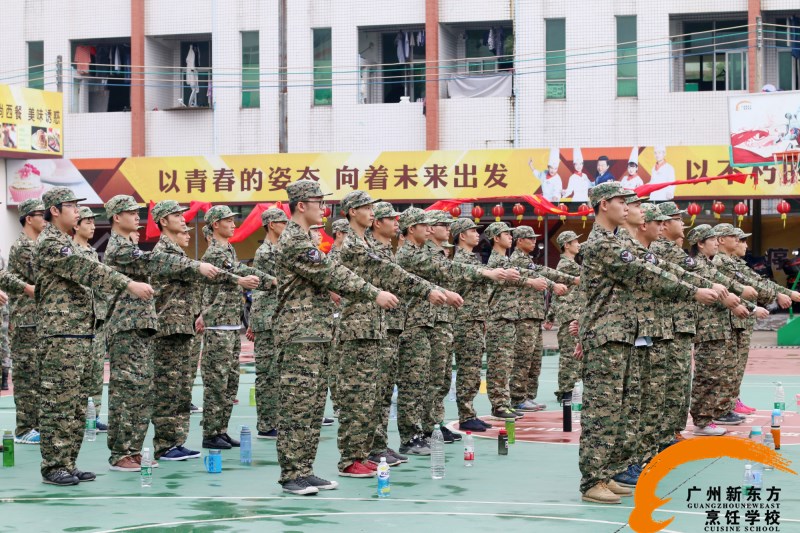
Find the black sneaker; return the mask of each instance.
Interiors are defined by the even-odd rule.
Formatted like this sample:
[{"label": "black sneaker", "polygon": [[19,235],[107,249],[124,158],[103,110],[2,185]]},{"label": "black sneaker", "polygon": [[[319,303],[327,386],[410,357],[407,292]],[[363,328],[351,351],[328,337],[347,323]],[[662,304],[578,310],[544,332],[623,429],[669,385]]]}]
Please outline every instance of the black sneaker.
[{"label": "black sneaker", "polygon": [[390,448],[386,448],[386,452],[393,456],[395,459],[401,463],[405,463],[408,462],[409,458]]},{"label": "black sneaker", "polygon": [[383,452],[369,455],[367,460],[377,465],[380,464],[381,458],[385,458],[388,465],[391,466],[399,466],[402,462],[392,454],[388,453],[388,450]]},{"label": "black sneaker", "polygon": [[42,482],[46,484],[65,486],[77,485],[80,481],[79,479],[63,469],[50,472],[42,477]]},{"label": "black sneaker", "polygon": [[459,422],[459,428],[461,431],[484,432],[488,429],[485,426],[480,420],[474,418],[463,422]]},{"label": "black sneaker", "polygon": [[732,413],[729,413],[724,416],[714,419],[713,422],[719,425],[738,425],[742,423],[743,419],[739,418]]},{"label": "black sneaker", "polygon": [[260,439],[277,439],[278,435],[278,432],[276,428],[273,428],[268,431],[259,431],[257,434],[257,438]]},{"label": "black sneaker", "polygon": [[498,408],[500,409],[493,410],[491,414],[492,418],[499,420],[503,420],[510,418],[515,418],[513,419],[521,418],[521,415],[519,415],[514,411],[507,408]]},{"label": "black sneaker", "polygon": [[454,434],[447,428],[443,426],[440,427],[444,440],[445,444],[451,444],[455,441]]},{"label": "black sneaker", "polygon": [[407,442],[400,445],[400,454],[406,454],[428,456],[431,454],[430,448],[426,441],[416,436]]},{"label": "black sneaker", "polygon": [[233,448],[221,435],[215,435],[215,436],[204,438],[202,442],[202,447],[208,449],[216,449],[225,450]]},{"label": "black sneaker", "polygon": [[96,421],[96,429],[97,433],[107,433],[108,431],[108,425],[102,422],[98,418]]},{"label": "black sneaker", "polygon": [[479,418],[475,419],[480,423],[488,430],[493,428],[493,425]]},{"label": "black sneaker", "polygon": [[83,472],[78,469],[74,469],[69,473],[73,476],[78,479],[79,482],[88,482],[95,481],[96,475],[92,472]]},{"label": "black sneaker", "polygon": [[196,459],[201,457],[201,452],[192,450],[184,447],[185,446],[179,445],[181,446],[177,446],[177,449],[184,453],[188,456],[188,459]]},{"label": "black sneaker", "polygon": [[320,490],[335,490],[338,486],[338,482],[334,481],[329,481],[318,477],[313,475],[307,477],[303,479],[312,487],[314,487]]},{"label": "black sneaker", "polygon": [[288,481],[283,483],[282,486],[284,492],[300,495],[314,495],[318,493],[319,489],[309,484],[309,482],[304,478],[297,478],[297,479]]},{"label": "black sneaker", "polygon": [[323,417],[321,425],[324,426],[329,426],[333,425],[334,421],[334,419],[332,418]]},{"label": "black sneaker", "polygon": [[203,408],[199,407],[192,403],[190,407],[190,414],[198,414],[203,412]]},{"label": "black sneaker", "polygon": [[240,447],[240,443],[239,441],[234,439],[227,434],[228,433],[224,433],[219,436],[228,443],[232,447]]}]

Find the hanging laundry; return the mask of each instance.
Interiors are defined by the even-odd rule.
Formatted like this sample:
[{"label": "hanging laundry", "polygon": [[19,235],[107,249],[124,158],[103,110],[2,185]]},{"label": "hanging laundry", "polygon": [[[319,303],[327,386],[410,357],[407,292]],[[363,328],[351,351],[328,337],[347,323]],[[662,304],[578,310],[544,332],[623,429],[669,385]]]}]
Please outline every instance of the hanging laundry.
[{"label": "hanging laundry", "polygon": [[74,58],[75,67],[79,74],[86,75],[90,73],[91,56],[95,54],[96,50],[95,47],[83,45],[80,45],[76,47]]},{"label": "hanging laundry", "polygon": [[395,42],[397,55],[398,63],[405,63],[406,59],[404,39],[402,32],[398,32],[395,38]]},{"label": "hanging laundry", "polygon": [[497,56],[504,56],[504,29],[501,27],[497,27],[494,32],[495,48],[495,52]]},{"label": "hanging laundry", "polygon": [[494,30],[490,28],[487,43],[489,50],[494,51],[495,47],[495,43]]}]

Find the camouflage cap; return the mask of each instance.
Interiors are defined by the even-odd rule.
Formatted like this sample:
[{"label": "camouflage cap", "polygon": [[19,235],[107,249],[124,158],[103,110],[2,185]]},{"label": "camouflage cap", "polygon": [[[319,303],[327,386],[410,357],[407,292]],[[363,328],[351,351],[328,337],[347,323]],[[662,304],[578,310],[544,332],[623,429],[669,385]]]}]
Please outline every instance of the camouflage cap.
[{"label": "camouflage cap", "polygon": [[512,236],[516,239],[522,239],[527,238],[534,239],[540,235],[535,232],[532,227],[524,225],[513,229],[512,232]]},{"label": "camouflage cap", "polygon": [[303,179],[289,184],[286,188],[289,202],[298,202],[306,200],[310,198],[329,196],[331,194],[323,194],[318,182],[310,179]]},{"label": "camouflage cap", "polygon": [[504,222],[494,222],[487,227],[483,234],[486,238],[490,240],[499,235],[505,232],[512,232],[511,228]]},{"label": "camouflage cap", "polygon": [[692,229],[688,234],[686,238],[690,244],[695,244],[699,242],[704,241],[709,238],[718,236],[714,228],[707,224],[701,224]]},{"label": "camouflage cap", "polygon": [[668,216],[661,213],[660,209],[655,204],[649,203],[644,203],[640,205],[644,215],[644,222],[660,221],[664,221],[671,220],[671,217]]},{"label": "camouflage cap", "polygon": [[213,231],[211,226],[209,225],[205,225],[202,229],[203,235],[207,238],[211,238],[213,234]]},{"label": "camouflage cap", "polygon": [[446,211],[436,210],[433,211],[429,212],[435,220],[434,224],[446,224],[451,225],[456,221],[449,212]]},{"label": "camouflage cap", "polygon": [[658,207],[662,214],[668,216],[681,215],[686,214],[687,210],[681,210],[675,202],[665,202],[658,205]]},{"label": "camouflage cap", "polygon": [[589,189],[589,196],[591,205],[596,206],[601,200],[609,200],[613,198],[635,196],[635,192],[624,188],[617,182],[609,181],[593,187]]},{"label": "camouflage cap", "polygon": [[79,214],[78,223],[82,220],[92,218],[96,218],[96,216],[92,209],[84,206],[79,208]]},{"label": "camouflage cap", "polygon": [[214,222],[229,218],[239,216],[231,210],[230,207],[223,205],[215,205],[205,213],[204,219],[206,223],[210,225]]},{"label": "camouflage cap", "polygon": [[77,202],[84,201],[86,198],[78,198],[72,190],[66,187],[55,187],[45,192],[42,198],[45,210],[49,209],[51,207],[67,202]]},{"label": "camouflage cap", "polygon": [[164,200],[155,204],[152,210],[153,221],[158,222],[163,218],[171,214],[184,212],[188,210],[188,207],[181,206],[177,201],[171,200]]},{"label": "camouflage cap", "polygon": [[643,196],[641,197],[637,195],[634,191],[631,191],[634,195],[625,197],[625,200],[626,204],[630,204],[639,202],[643,202],[649,199],[649,196]]},{"label": "camouflage cap", "polygon": [[285,212],[279,208],[273,207],[264,211],[261,216],[262,226],[267,226],[271,222],[288,222],[288,218]]},{"label": "camouflage cap", "polygon": [[735,228],[736,232],[736,236],[741,240],[751,236],[753,234],[751,233],[746,233],[740,228]]},{"label": "camouflage cap", "polygon": [[479,227],[473,220],[469,218],[464,217],[456,219],[450,227],[450,232],[453,237],[455,237],[466,231],[470,229],[476,229]]},{"label": "camouflage cap", "polygon": [[344,196],[340,204],[341,209],[346,215],[351,208],[356,208],[377,203],[381,201],[380,199],[372,199],[370,195],[363,191],[352,191]]},{"label": "camouflage cap", "polygon": [[45,211],[45,206],[41,199],[29,199],[24,201],[18,205],[18,212],[20,217],[28,216],[32,213],[39,211]]},{"label": "camouflage cap", "polygon": [[413,207],[408,208],[400,214],[399,223],[401,230],[405,230],[415,225],[422,224],[432,224],[436,222],[436,219],[429,213],[419,208]]},{"label": "camouflage cap", "polygon": [[331,229],[334,234],[337,232],[342,232],[347,233],[350,229],[349,221],[345,218],[341,218],[333,222]]},{"label": "camouflage cap", "polygon": [[715,231],[717,236],[721,237],[728,236],[736,236],[736,229],[732,224],[726,223],[721,223],[714,226]]},{"label": "camouflage cap", "polygon": [[556,239],[557,244],[561,247],[565,246],[568,243],[578,239],[582,235],[576,233],[572,231],[564,231],[559,234]]},{"label": "camouflage cap", "polygon": [[376,220],[384,218],[395,218],[400,216],[400,213],[395,211],[391,203],[382,201],[375,204],[373,212]]},{"label": "camouflage cap", "polygon": [[108,218],[111,219],[114,215],[129,211],[138,211],[139,205],[133,197],[128,195],[116,195],[107,202],[105,204],[106,213]]},{"label": "camouflage cap", "polygon": [[311,225],[309,228],[309,230],[319,230],[324,228],[326,226],[319,224],[315,225]]}]

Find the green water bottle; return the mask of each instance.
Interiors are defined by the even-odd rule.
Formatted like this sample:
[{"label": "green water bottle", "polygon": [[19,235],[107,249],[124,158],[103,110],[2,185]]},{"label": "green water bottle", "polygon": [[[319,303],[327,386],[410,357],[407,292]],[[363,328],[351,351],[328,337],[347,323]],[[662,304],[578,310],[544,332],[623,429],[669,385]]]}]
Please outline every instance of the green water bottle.
[{"label": "green water bottle", "polygon": [[2,438],[3,444],[3,467],[14,467],[14,438],[12,432],[9,430],[5,430]]},{"label": "green water bottle", "polygon": [[508,439],[508,444],[515,444],[515,424],[516,418],[505,418],[505,428],[507,433]]},{"label": "green water bottle", "polygon": [[256,389],[255,387],[251,387],[249,393],[249,405],[251,406],[255,406],[257,405],[256,398]]}]

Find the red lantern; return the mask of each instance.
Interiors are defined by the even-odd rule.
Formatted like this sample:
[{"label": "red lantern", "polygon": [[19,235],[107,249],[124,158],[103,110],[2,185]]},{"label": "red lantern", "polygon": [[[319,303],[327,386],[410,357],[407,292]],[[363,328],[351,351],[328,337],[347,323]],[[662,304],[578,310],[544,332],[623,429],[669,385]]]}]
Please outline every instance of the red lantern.
[{"label": "red lantern", "polygon": [[484,215],[484,210],[479,205],[475,205],[477,206],[474,206],[471,212],[472,216],[473,217],[476,224],[480,222],[480,218]]},{"label": "red lantern", "polygon": [[741,201],[734,206],[734,212],[737,216],[739,225],[741,227],[743,219],[748,213],[749,209],[746,203]]},{"label": "red lantern", "polygon": [[547,212],[544,208],[537,206],[533,209],[537,217],[538,225],[540,227],[543,220],[544,215],[548,213]]},{"label": "red lantern", "polygon": [[701,206],[699,204],[692,202],[687,207],[687,213],[691,216],[690,227],[695,223],[696,216],[700,214],[701,210]]},{"label": "red lantern", "polygon": [[492,209],[492,213],[495,217],[495,222],[500,222],[501,219],[504,214],[504,209],[501,204],[496,204]]},{"label": "red lantern", "polygon": [[323,215],[323,224],[326,224],[328,220],[328,216],[329,218],[332,213],[332,210],[330,206],[326,205]]},{"label": "red lantern", "polygon": [[591,207],[585,203],[579,206],[578,210],[578,214],[580,215],[583,222],[583,227],[585,228],[586,221],[588,217],[593,211]]},{"label": "red lantern", "polygon": [[[565,203],[560,203],[558,206],[559,209],[565,212],[568,212],[568,207]],[[558,216],[562,223],[563,222],[567,219],[566,215],[561,214],[563,215]]]},{"label": "red lantern", "polygon": [[781,218],[783,222],[783,227],[785,228],[786,221],[787,215],[790,212],[791,208],[790,204],[786,200],[781,200],[776,207],[777,212],[781,214]]},{"label": "red lantern", "polygon": [[725,212],[725,206],[722,202],[718,201],[714,201],[712,205],[712,210],[714,213],[714,217],[719,220],[721,218],[721,214]]},{"label": "red lantern", "polygon": [[513,206],[512,211],[515,216],[516,216],[516,220],[521,223],[525,209],[525,208],[521,203],[517,203]]},{"label": "red lantern", "polygon": [[459,206],[455,206],[450,209],[450,213],[453,218],[459,218],[461,214],[461,210]]}]

